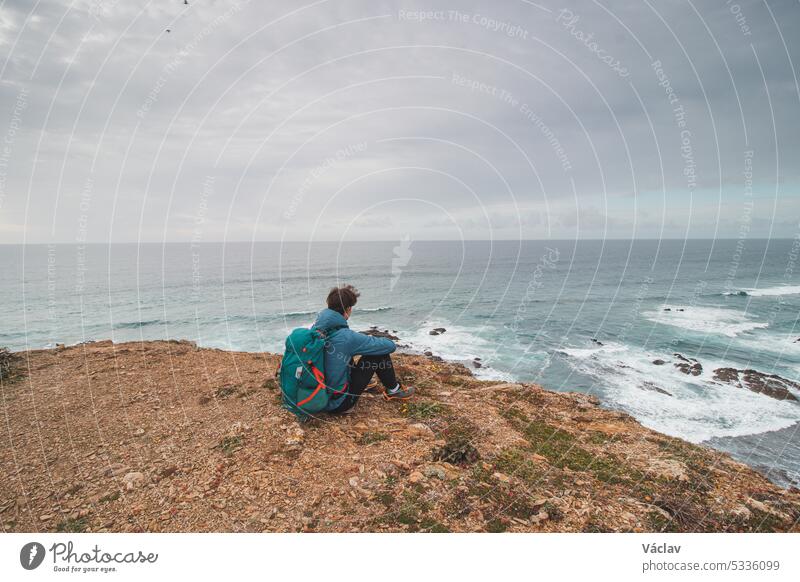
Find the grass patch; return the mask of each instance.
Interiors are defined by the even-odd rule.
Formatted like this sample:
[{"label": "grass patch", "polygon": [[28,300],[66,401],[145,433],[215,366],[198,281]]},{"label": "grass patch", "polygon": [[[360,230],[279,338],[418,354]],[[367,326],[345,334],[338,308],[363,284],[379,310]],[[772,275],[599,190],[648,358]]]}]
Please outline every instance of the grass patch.
[{"label": "grass patch", "polygon": [[472,444],[469,438],[462,435],[457,435],[448,439],[444,445],[434,450],[432,454],[433,461],[441,461],[463,466],[473,464],[479,460],[480,456],[478,451]]},{"label": "grass patch", "polygon": [[537,514],[543,506],[533,504],[530,497],[526,492],[507,487],[500,487],[491,475],[491,471],[477,465],[472,472],[472,479],[468,482],[469,494],[491,504],[493,512],[521,519],[528,519]]},{"label": "grass patch", "polygon": [[221,399],[225,399],[236,393],[239,389],[235,386],[231,385],[227,385],[217,389],[214,394],[216,398]]},{"label": "grass patch", "polygon": [[0,381],[7,382],[15,381],[23,376],[21,367],[22,358],[18,355],[5,348],[0,348]]},{"label": "grass patch", "polygon": [[535,420],[525,423],[507,411],[503,415],[513,423],[531,445],[533,451],[543,456],[554,466],[560,468],[567,468],[573,471],[592,473],[598,480],[611,484],[638,482],[643,478],[643,474],[637,470],[621,462],[612,456],[602,456],[589,451],[579,446],[577,438],[570,433],[541,421]]},{"label": "grass patch", "polygon": [[395,504],[396,500],[392,491],[388,490],[387,491],[383,491],[377,494],[376,499],[383,505],[388,508],[392,507]]},{"label": "grass patch", "polygon": [[446,526],[435,520],[431,518],[424,518],[420,524],[420,531],[430,533],[450,533],[450,530]]},{"label": "grass patch", "polygon": [[690,492],[676,489],[655,495],[652,504],[662,509],[669,515],[669,519],[658,512],[650,512],[649,519],[654,526],[660,526],[657,531],[668,532],[681,532],[704,531],[709,523],[713,523],[714,519],[706,507],[699,503]]},{"label": "grass patch", "polygon": [[543,479],[542,473],[538,470],[536,466],[527,456],[525,452],[517,448],[504,449],[499,456],[495,459],[495,467],[500,471],[507,474],[516,476],[531,485],[535,485]]},{"label": "grass patch", "polygon": [[556,522],[561,520],[564,516],[563,512],[555,505],[552,502],[548,501],[542,506],[542,510],[548,514],[550,520]]},{"label": "grass patch", "polygon": [[751,512],[751,517],[746,523],[746,531],[762,533],[763,532],[783,532],[788,529],[785,522],[773,514],[750,508]]},{"label": "grass patch", "polygon": [[99,499],[99,503],[109,503],[117,500],[120,498],[121,494],[119,490],[117,490],[104,496]]},{"label": "grass patch", "polygon": [[462,387],[469,381],[469,377],[461,375],[451,374],[440,376],[440,381],[444,384],[457,387]]},{"label": "grass patch", "polygon": [[507,526],[500,518],[494,518],[487,523],[485,528],[488,533],[502,533],[507,530]]},{"label": "grass patch", "polygon": [[362,445],[369,445],[385,441],[389,439],[389,435],[385,433],[377,432],[366,432],[357,439],[357,444]]},{"label": "grass patch", "polygon": [[397,510],[387,513],[378,520],[385,525],[393,526],[402,525],[408,532],[417,532],[426,527],[430,527],[437,522],[429,518],[426,514],[431,508],[430,504],[423,499],[420,492],[415,490],[406,490],[399,501],[390,493],[381,501],[388,507],[393,506]]},{"label": "grass patch", "polygon": [[433,460],[448,462],[456,465],[465,466],[473,464],[480,459],[480,454],[472,443],[479,431],[477,427],[467,419],[461,418],[448,418],[447,424],[438,430],[439,435],[446,441],[444,445],[434,450],[432,454]]},{"label": "grass patch", "polygon": [[242,448],[243,444],[243,437],[239,436],[227,436],[221,440],[219,446],[222,452],[226,455],[231,455],[238,450]]},{"label": "grass patch", "polygon": [[512,405],[509,408],[502,412],[503,416],[510,420],[517,420],[522,422],[526,424],[530,423],[530,420],[526,414],[520,409]]},{"label": "grass patch", "polygon": [[68,518],[57,525],[56,530],[61,533],[81,533],[86,531],[88,524],[86,518],[80,518],[76,519]]},{"label": "grass patch", "polygon": [[589,443],[597,445],[604,445],[610,441],[614,438],[610,436],[605,433],[597,431],[591,431],[588,435],[587,440]]},{"label": "grass patch", "polygon": [[436,402],[428,402],[423,401],[419,402],[411,402],[402,404],[401,413],[410,418],[416,420],[425,420],[442,416],[446,411],[446,407],[440,403]]},{"label": "grass patch", "polygon": [[594,518],[591,518],[584,526],[582,529],[582,533],[605,533],[610,531],[608,528]]}]

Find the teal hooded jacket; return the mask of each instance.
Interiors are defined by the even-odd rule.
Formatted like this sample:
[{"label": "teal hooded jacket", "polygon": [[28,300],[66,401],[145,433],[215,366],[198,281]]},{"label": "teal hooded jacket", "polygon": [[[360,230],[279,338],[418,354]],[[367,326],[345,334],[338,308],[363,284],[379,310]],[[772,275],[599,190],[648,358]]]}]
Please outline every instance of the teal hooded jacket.
[{"label": "teal hooded jacket", "polygon": [[324,360],[326,384],[335,393],[342,393],[330,399],[327,410],[332,410],[339,406],[347,393],[350,369],[349,364],[353,357],[357,355],[384,355],[392,353],[397,349],[394,342],[386,338],[373,337],[351,330],[343,315],[326,307],[319,313],[312,328],[325,332],[329,336],[326,342]]}]

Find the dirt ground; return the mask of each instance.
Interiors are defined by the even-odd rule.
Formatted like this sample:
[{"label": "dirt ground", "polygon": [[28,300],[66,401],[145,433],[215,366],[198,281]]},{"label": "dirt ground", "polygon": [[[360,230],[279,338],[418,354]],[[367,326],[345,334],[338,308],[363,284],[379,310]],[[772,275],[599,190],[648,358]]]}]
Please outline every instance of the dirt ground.
[{"label": "dirt ground", "polygon": [[14,372],[0,382],[2,401],[0,464],[0,522],[4,531],[133,531],[406,531],[435,532],[458,531],[800,531],[800,491],[780,489],[756,472],[723,454],[645,429],[626,414],[601,408],[590,395],[549,392],[536,385],[500,384],[475,379],[465,367],[419,356],[397,355],[399,376],[418,390],[411,403],[386,402],[378,393],[366,394],[353,415],[323,416],[301,426],[280,404],[280,393],[274,377],[278,355],[199,349],[189,342],[112,343],[108,341],[18,354]]}]

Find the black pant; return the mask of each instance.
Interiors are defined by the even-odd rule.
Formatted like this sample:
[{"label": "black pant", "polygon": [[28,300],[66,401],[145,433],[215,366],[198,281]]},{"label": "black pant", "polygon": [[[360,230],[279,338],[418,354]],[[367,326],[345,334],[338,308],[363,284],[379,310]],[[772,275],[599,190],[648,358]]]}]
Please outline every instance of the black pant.
[{"label": "black pant", "polygon": [[378,378],[386,389],[392,389],[398,384],[390,354],[378,356],[361,356],[357,364],[353,358],[349,363],[350,373],[350,380],[345,397],[339,406],[331,412],[336,413],[344,412],[354,407],[360,396],[364,391],[372,378],[373,374],[377,373]]}]

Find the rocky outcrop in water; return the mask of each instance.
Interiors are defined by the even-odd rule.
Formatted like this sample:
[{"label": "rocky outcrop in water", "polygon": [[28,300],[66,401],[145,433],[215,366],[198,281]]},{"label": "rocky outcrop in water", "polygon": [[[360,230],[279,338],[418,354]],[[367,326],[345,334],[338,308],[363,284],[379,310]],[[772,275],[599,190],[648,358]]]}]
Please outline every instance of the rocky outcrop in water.
[{"label": "rocky outcrop in water", "polygon": [[359,332],[371,336],[375,337],[379,337],[389,339],[393,341],[399,341],[400,338],[392,333],[387,329],[381,330],[376,326],[372,326],[367,330]]},{"label": "rocky outcrop in water", "polygon": [[446,332],[446,328],[438,327],[439,328],[435,328],[430,331],[429,330],[429,335],[440,335]]},{"label": "rocky outcrop in water", "polygon": [[800,384],[786,379],[774,374],[767,374],[751,369],[745,369],[741,370],[729,367],[714,369],[714,379],[729,384],[780,400],[788,400],[797,401],[798,399],[792,391],[800,392]]},{"label": "rocky outcrop in water", "polygon": [[673,364],[673,365],[686,375],[699,376],[702,374],[703,368],[699,361],[694,358],[688,358],[679,353],[674,353],[674,356],[679,360]]}]

